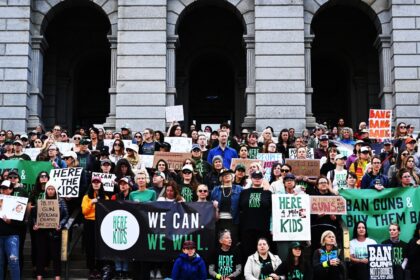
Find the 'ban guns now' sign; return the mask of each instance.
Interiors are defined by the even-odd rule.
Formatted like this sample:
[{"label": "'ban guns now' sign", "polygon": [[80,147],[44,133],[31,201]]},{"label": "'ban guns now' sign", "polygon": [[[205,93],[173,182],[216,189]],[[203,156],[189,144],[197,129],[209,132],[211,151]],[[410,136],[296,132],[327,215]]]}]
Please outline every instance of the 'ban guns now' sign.
[{"label": "'ban guns now' sign", "polygon": [[393,279],[393,273],[392,250],[392,245],[382,245],[376,244],[378,245],[368,245],[368,250],[369,270],[370,280],[376,280]]},{"label": "'ban guns now' sign", "polygon": [[37,202],[37,224],[39,228],[57,228],[59,224],[60,220],[60,217],[59,204],[57,199],[39,199]]},{"label": "'ban guns now' sign", "polygon": [[300,195],[280,194],[273,194],[272,197],[273,231],[273,241],[298,241],[311,240],[310,223],[310,200],[308,195],[304,194]]},{"label": "'ban guns now' sign", "polygon": [[125,201],[107,201],[101,200],[96,205],[96,217],[95,224],[97,240],[96,246],[97,256],[103,259],[113,259],[154,261],[159,262],[172,260],[178,256],[182,248],[182,243],[186,240],[193,240],[197,245],[197,252],[205,258],[210,257],[214,247],[215,215],[215,210],[212,203],[208,202],[202,203],[197,202],[187,203],[163,202],[136,203]]}]

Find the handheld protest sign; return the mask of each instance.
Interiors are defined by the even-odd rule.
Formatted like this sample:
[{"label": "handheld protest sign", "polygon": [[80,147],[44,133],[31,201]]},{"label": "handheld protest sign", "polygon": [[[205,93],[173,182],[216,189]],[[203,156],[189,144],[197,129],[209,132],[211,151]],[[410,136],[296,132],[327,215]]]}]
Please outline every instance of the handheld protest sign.
[{"label": "handheld protest sign", "polygon": [[369,138],[374,139],[388,139],[392,138],[391,128],[392,122],[392,110],[384,110],[370,109],[369,114]]},{"label": "handheld protest sign", "polygon": [[319,177],[320,175],[320,161],[319,159],[309,160],[296,160],[286,159],[286,164],[288,164],[292,167],[293,173],[294,175],[298,176]]},{"label": "handheld protest sign", "polygon": [[379,280],[394,279],[393,274],[392,250],[392,245],[377,244],[375,245],[368,245],[369,274],[370,280]]},{"label": "handheld protest sign", "polygon": [[178,105],[176,106],[169,106],[165,107],[165,112],[166,120],[167,122],[180,121],[184,121],[183,105]]},{"label": "handheld protest sign", "polygon": [[72,168],[52,169],[50,172],[50,180],[56,182],[58,188],[58,192],[60,197],[78,197],[79,195],[80,181],[83,168],[81,167],[75,167],[77,168]]},{"label": "handheld protest sign", "polygon": [[310,209],[309,200],[309,196],[305,194],[301,195],[279,194],[272,194],[273,234],[273,241],[300,241],[311,240]]},{"label": "handheld protest sign", "polygon": [[[297,149],[295,148],[289,148],[289,159],[297,159]],[[306,151],[306,158],[309,159],[314,159],[314,149],[312,148],[307,148]]]},{"label": "handheld protest sign", "polygon": [[59,204],[57,199],[39,199],[37,202],[37,224],[39,228],[52,228],[54,229],[58,227],[60,222],[60,217]]},{"label": "handheld protest sign", "polygon": [[250,176],[249,172],[249,168],[252,163],[257,163],[261,165],[261,168],[263,163],[261,160],[255,159],[248,159],[232,158],[230,169],[232,170],[236,170],[235,169],[238,164],[241,164],[245,166],[245,169],[246,175]]},{"label": "handheld protest sign", "polygon": [[114,182],[116,178],[117,177],[113,174],[109,173],[110,174],[94,172],[92,174],[92,178],[95,177],[100,177],[105,191],[108,192],[114,192]]},{"label": "handheld protest sign", "polygon": [[338,215],[347,215],[346,201],[343,197],[339,196],[310,196],[311,214],[315,214]]},{"label": "handheld protest sign", "polygon": [[162,159],[166,161],[167,162],[170,169],[178,170],[182,170],[184,160],[191,158],[191,154],[189,153],[185,153],[165,152],[154,152],[153,166],[156,166],[157,162]]},{"label": "handheld protest sign", "polygon": [[188,153],[192,152],[191,151],[192,145],[192,138],[182,137],[165,137],[165,142],[169,143],[171,146],[171,152]]},{"label": "handheld protest sign", "polygon": [[263,161],[263,167],[265,171],[264,178],[268,181],[270,181],[271,177],[271,170],[274,163],[282,163],[282,154],[280,153],[258,153],[257,155],[257,159]]},{"label": "handheld protest sign", "polygon": [[24,218],[27,205],[28,201],[28,198],[24,197],[13,196],[7,195],[0,195],[0,217],[6,216],[9,219],[13,220],[22,221]]}]

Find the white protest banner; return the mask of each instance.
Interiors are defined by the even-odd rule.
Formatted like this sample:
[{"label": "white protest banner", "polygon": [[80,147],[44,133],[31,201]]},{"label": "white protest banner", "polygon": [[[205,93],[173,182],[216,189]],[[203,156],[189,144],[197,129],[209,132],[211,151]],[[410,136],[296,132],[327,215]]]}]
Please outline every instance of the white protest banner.
[{"label": "white protest banner", "polygon": [[165,111],[166,119],[167,122],[179,121],[183,121],[184,120],[183,105],[179,105],[175,106],[169,106],[165,107]]},{"label": "white protest banner", "polygon": [[142,155],[144,154],[140,155],[140,163],[145,165],[144,166],[144,167],[149,168],[153,168],[154,156],[155,155]]},{"label": "white protest banner", "polygon": [[36,159],[39,154],[41,150],[41,148],[26,148],[24,152],[26,154],[30,157],[32,161],[36,161]]},{"label": "white protest banner", "polygon": [[368,245],[368,250],[369,270],[370,280],[376,280],[393,279],[393,267],[392,256],[393,252],[392,245],[388,244],[378,244],[374,245]]},{"label": "white protest banner", "polygon": [[192,144],[192,138],[182,137],[165,137],[165,142],[169,143],[171,146],[171,152],[185,153],[189,153],[191,152]]},{"label": "white protest banner", "polygon": [[52,169],[50,172],[50,180],[53,180],[58,186],[58,192],[61,197],[78,197],[79,194],[80,180],[83,168],[79,167],[75,168]]},{"label": "white protest banner", "polygon": [[52,228],[54,229],[58,227],[60,222],[60,216],[59,203],[57,199],[39,199],[37,202],[37,224],[39,228]]},{"label": "white protest banner", "polygon": [[[297,159],[297,149],[295,148],[290,148],[289,151],[289,159]],[[314,159],[314,149],[312,148],[307,148],[306,151],[306,159]]]},{"label": "white protest banner", "polygon": [[54,143],[58,148],[60,153],[62,153],[62,154],[66,152],[71,151],[74,146],[74,143],[60,142],[56,142]]},{"label": "white protest banner", "polygon": [[95,177],[100,177],[104,187],[104,190],[107,192],[114,192],[114,185],[116,177],[114,174],[108,173],[109,174],[103,173],[93,172],[92,174],[92,178]]},{"label": "white protest banner", "polygon": [[304,194],[300,195],[280,194],[272,194],[272,201],[273,241],[304,241],[311,240],[310,207],[310,199],[308,195]]},{"label": "white protest banner", "polygon": [[369,138],[372,139],[388,139],[392,138],[391,130],[392,120],[392,110],[384,110],[370,109],[369,116]]},{"label": "white protest banner", "polygon": [[271,177],[271,173],[272,165],[277,162],[282,163],[282,154],[280,153],[258,153],[257,155],[257,159],[263,161],[263,167],[265,171],[264,176],[264,178],[268,181],[270,181]]},{"label": "white protest banner", "polygon": [[22,221],[24,218],[25,213],[28,201],[28,198],[24,197],[13,196],[5,195],[0,195],[0,217],[6,216],[7,219]]}]

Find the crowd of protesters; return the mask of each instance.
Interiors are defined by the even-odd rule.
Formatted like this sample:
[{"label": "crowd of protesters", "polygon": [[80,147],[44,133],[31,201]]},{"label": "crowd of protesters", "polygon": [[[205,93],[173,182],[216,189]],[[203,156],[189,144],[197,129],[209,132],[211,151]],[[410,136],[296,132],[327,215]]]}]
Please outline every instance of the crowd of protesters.
[{"label": "crowd of protesters", "polygon": [[[353,279],[368,279],[367,245],[377,243],[368,237],[368,226],[362,221],[355,223],[353,237],[350,243],[350,263],[345,267],[342,253],[340,217],[335,215],[311,215],[311,242],[274,242],[270,231],[272,194],[338,195],[341,189],[375,189],[379,192],[385,188],[416,187],[420,184],[420,158],[413,126],[401,122],[396,126],[393,138],[384,141],[382,150],[378,155],[373,153],[366,123],[361,123],[356,132],[340,119],[336,127],[330,129],[320,124],[311,131],[305,130],[298,135],[293,128],[281,130],[276,139],[272,128],[268,127],[261,132],[242,130],[240,135],[232,135],[229,123],[222,123],[217,131],[207,127],[202,131],[192,125],[185,132],[180,124],[173,123],[166,133],[148,128],[140,132],[133,132],[127,123],[118,132],[96,128],[78,129],[72,134],[57,125],[49,132],[39,126],[28,134],[15,134],[10,130],[0,130],[0,160],[31,160],[24,150],[32,147],[41,149],[35,161],[51,162],[52,168],[83,167],[78,197],[64,200],[58,196],[56,183],[50,180],[48,172],[43,171],[38,174],[34,189],[23,189],[18,172],[6,170],[1,174],[1,194],[29,197],[27,218],[21,222],[3,217],[0,221],[0,279],[5,276],[7,264],[11,280],[20,279],[23,265],[23,248],[28,227],[32,241],[31,254],[34,276],[38,279],[45,277],[49,261],[53,263],[53,276],[58,280],[61,274],[60,259],[61,231],[70,215],[76,210],[81,210],[83,218],[78,226],[83,227],[88,279],[126,279],[130,277],[137,279],[161,278],[182,279],[288,279],[343,279],[347,274]],[[95,256],[95,205],[100,199],[111,200],[126,200],[144,203],[155,201],[194,202],[211,202],[214,207],[218,238],[215,255],[208,259],[201,258],[194,241],[185,241],[180,256],[171,263],[152,264],[143,262],[133,266],[128,260],[118,259],[102,262]],[[295,175],[291,166],[281,161],[272,166],[270,182],[264,178],[264,169],[256,162],[247,168],[241,164],[230,170],[232,158],[255,159],[258,153],[281,153],[283,159],[289,158],[290,149],[296,149],[296,159],[307,159],[308,149],[313,149],[315,159],[321,159],[320,176],[316,178]],[[392,222],[389,226],[389,238],[383,242],[402,249],[398,259],[394,258],[394,279],[405,279],[406,270],[411,270],[411,279],[420,279],[420,223],[411,240],[400,240],[400,226]],[[152,155],[157,151],[171,151],[171,145],[164,141],[166,137],[192,137],[191,158],[185,160],[181,170],[172,170],[163,158],[152,168],[145,168],[141,159],[142,155]],[[37,226],[36,211],[37,199],[55,199],[59,201],[60,223],[56,229],[42,229]],[[92,176],[92,172],[111,173],[116,175],[114,192],[105,192],[101,177]],[[347,157],[341,154],[336,143],[341,143],[353,146],[353,154]],[[73,143],[72,150],[64,152],[59,150],[59,142]],[[104,144],[104,139],[113,139],[111,148]],[[123,140],[131,140],[127,146]]]}]

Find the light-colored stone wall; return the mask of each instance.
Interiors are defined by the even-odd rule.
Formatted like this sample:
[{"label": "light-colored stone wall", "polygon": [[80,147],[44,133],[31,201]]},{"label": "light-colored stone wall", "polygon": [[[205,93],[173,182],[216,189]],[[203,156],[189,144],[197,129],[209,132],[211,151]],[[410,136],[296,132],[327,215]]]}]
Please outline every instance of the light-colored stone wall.
[{"label": "light-colored stone wall", "polygon": [[305,126],[305,76],[304,39],[303,0],[274,0],[270,1],[260,0],[255,0],[255,55],[256,77],[256,127],[259,132],[270,124],[277,133],[283,128],[295,127],[299,133]]},{"label": "light-colored stone wall", "polygon": [[17,132],[22,132],[26,130],[28,111],[27,103],[28,101],[30,66],[30,46],[29,42],[30,38],[30,0],[4,0],[0,2],[0,127],[3,129],[10,129]]},{"label": "light-colored stone wall", "polygon": [[392,8],[391,12],[392,16],[391,24],[392,28],[391,53],[392,60],[393,92],[394,111],[396,119],[395,124],[403,121],[409,124],[413,124],[418,131],[420,124],[420,31],[420,1],[412,0],[394,0],[392,3]]}]

